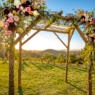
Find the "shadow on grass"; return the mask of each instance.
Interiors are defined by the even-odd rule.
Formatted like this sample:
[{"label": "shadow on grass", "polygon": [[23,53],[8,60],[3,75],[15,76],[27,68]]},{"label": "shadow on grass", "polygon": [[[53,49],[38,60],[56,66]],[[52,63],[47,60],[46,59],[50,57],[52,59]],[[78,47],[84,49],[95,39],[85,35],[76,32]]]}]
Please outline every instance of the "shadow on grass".
[{"label": "shadow on grass", "polygon": [[64,64],[55,64],[55,67],[60,68],[58,69],[66,70],[66,68]]},{"label": "shadow on grass", "polygon": [[44,64],[32,63],[32,65],[33,65],[40,70],[46,70],[44,69],[49,70],[54,68],[55,67],[51,64]]},{"label": "shadow on grass", "polygon": [[80,72],[78,71],[87,72],[87,69],[75,67],[71,67],[71,69],[78,70],[76,71]]},{"label": "shadow on grass", "polygon": [[46,70],[44,69],[49,70],[55,68],[55,67],[60,69],[65,70],[65,67],[62,65],[55,64],[51,64],[45,63],[46,64],[42,63],[44,64],[38,63],[34,62],[36,63],[32,63],[32,65],[33,65],[40,70]]},{"label": "shadow on grass", "polygon": [[22,72],[23,71],[25,71],[25,67],[30,67],[29,64],[28,65],[26,61],[24,61],[21,65]]},{"label": "shadow on grass", "polygon": [[23,92],[22,88],[20,86],[18,89],[18,94],[20,95],[24,95]]},{"label": "shadow on grass", "polygon": [[75,85],[69,82],[67,82],[67,83],[79,91],[83,92],[84,94],[88,93],[82,89],[83,88],[78,87]]}]

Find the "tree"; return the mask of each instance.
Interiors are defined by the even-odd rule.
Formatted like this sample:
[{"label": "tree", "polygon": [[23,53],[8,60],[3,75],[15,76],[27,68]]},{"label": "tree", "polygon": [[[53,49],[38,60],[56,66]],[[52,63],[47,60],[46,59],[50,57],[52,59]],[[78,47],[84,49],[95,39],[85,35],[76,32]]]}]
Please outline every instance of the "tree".
[{"label": "tree", "polygon": [[59,54],[56,60],[57,62],[58,63],[63,64],[65,62],[65,58],[63,54]]},{"label": "tree", "polygon": [[50,63],[55,63],[56,56],[52,55],[54,54],[48,53],[44,53],[42,57],[41,58],[41,62],[44,63],[44,62],[49,64]]}]

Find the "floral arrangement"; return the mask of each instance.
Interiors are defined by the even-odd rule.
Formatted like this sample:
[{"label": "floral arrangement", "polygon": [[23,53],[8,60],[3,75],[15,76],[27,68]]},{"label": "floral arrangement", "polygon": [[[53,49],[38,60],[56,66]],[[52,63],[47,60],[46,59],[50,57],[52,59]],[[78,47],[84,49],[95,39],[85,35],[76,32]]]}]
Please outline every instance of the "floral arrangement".
[{"label": "floral arrangement", "polygon": [[85,30],[84,31],[86,35],[87,39],[91,44],[95,44],[95,15],[94,11],[92,12],[86,12],[88,11],[84,12],[83,10],[78,10],[78,13],[80,17],[81,23],[85,25]]},{"label": "floral arrangement", "polygon": [[[28,23],[29,22],[24,20],[26,20],[30,19],[31,22],[33,20],[33,16],[35,18],[40,15],[40,14],[39,10],[43,10],[45,5],[45,1],[43,0],[32,0],[31,2],[28,0],[24,0],[18,1],[20,0],[14,0],[14,4],[13,4],[8,7],[4,7],[3,10],[3,14],[2,12],[3,16],[3,19],[1,19],[0,24],[0,28],[4,28],[3,29],[5,33],[6,34],[7,34],[11,35],[17,27],[17,26],[21,26],[18,24],[22,24],[22,20],[26,26],[26,22]],[[21,27],[17,28],[20,30],[18,31],[23,31]]]},{"label": "floral arrangement", "polygon": [[68,25],[75,26],[76,25],[81,26],[82,25],[85,29],[84,30],[84,34],[86,34],[87,40],[91,42],[91,43],[95,43],[95,12],[94,11],[90,12],[82,10],[77,10],[79,11],[75,11],[75,14],[67,14],[66,17],[66,24]]},{"label": "floral arrangement", "polygon": [[[23,32],[25,28],[29,26],[35,19],[37,17],[43,14],[40,12],[45,12],[43,11],[45,8],[45,0],[14,0],[14,3],[12,4],[7,7],[3,7],[3,11],[2,13],[3,17],[1,18],[4,18],[0,20],[0,29],[4,31],[6,35],[7,34],[11,35],[14,31],[16,28],[17,30],[15,31],[17,31],[21,33]],[[66,24],[70,26],[71,25],[77,25],[79,26],[84,25],[85,27],[84,33],[86,34],[87,40],[93,43],[95,43],[95,13],[94,11],[90,12],[85,11],[81,10],[77,10],[75,14],[67,14],[65,17],[67,18],[64,20],[62,20],[66,22]],[[60,17],[53,15],[47,18],[49,18],[49,19],[55,16],[55,17],[58,22],[58,18],[59,19],[59,21],[62,16],[61,17],[59,16]]]}]

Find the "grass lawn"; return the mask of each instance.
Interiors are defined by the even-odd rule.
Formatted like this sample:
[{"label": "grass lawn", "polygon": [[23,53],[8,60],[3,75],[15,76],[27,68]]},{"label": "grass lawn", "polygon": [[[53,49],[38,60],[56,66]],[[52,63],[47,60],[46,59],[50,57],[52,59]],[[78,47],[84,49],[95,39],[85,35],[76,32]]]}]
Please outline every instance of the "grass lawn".
[{"label": "grass lawn", "polygon": [[[70,67],[69,70],[68,83],[65,83],[65,68],[62,66],[57,66],[57,65],[36,63],[35,64],[30,62],[24,63],[23,62],[22,69],[22,89],[18,90],[17,85],[17,81],[18,73],[17,75],[18,69],[18,65],[19,64],[15,63],[15,95],[86,95],[87,83],[87,71],[83,69],[73,68],[75,67]],[[8,95],[8,64],[2,64],[2,62],[0,62],[0,95]],[[95,95],[95,73],[93,73],[93,95]]]}]

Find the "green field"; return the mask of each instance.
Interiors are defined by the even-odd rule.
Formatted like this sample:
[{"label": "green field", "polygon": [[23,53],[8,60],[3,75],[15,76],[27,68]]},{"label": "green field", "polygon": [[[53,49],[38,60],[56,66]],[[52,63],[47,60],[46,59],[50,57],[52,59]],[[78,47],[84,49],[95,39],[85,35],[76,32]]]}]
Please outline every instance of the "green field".
[{"label": "green field", "polygon": [[[17,82],[18,74],[17,75],[18,69],[17,70],[18,66],[17,62],[15,62],[15,95],[86,95],[87,89],[87,71],[86,69],[82,69],[75,67],[69,67],[69,70],[68,83],[65,83],[65,70],[64,66],[60,65],[49,64],[33,63],[30,61],[27,62],[22,64],[22,89],[18,90],[17,86]],[[0,95],[8,95],[8,64],[3,64],[5,63],[0,62]],[[93,72],[93,95],[95,95],[95,72]]]}]

